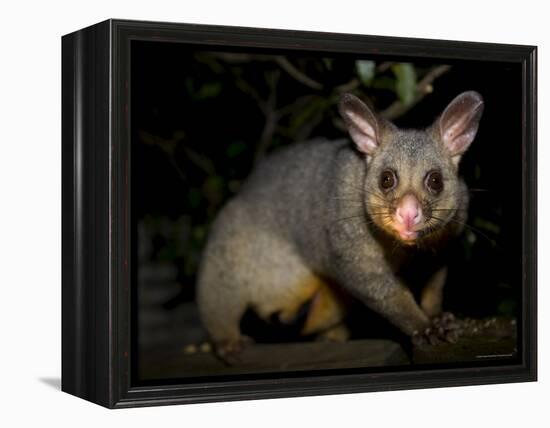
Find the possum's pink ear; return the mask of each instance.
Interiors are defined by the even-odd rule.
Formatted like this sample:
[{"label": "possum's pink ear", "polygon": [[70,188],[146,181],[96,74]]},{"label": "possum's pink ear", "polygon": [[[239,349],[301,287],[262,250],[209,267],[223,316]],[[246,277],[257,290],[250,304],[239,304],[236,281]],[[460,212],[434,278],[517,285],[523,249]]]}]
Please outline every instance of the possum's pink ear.
[{"label": "possum's pink ear", "polygon": [[436,123],[436,127],[442,142],[445,147],[449,152],[455,163],[457,163],[461,156],[468,148],[474,139],[478,129],[479,123],[484,107],[484,103],[480,94],[474,91],[468,91],[457,96],[446,108]]},{"label": "possum's pink ear", "polygon": [[368,155],[372,155],[379,146],[378,123],[375,115],[361,100],[352,94],[346,93],[341,96],[338,107],[340,114],[344,120],[350,136],[360,151]]}]

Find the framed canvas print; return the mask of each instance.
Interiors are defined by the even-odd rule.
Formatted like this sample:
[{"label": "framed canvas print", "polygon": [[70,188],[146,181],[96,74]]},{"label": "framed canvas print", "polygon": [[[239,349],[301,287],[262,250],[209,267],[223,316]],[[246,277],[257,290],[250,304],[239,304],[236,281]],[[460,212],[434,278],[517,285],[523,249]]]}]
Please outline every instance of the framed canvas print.
[{"label": "framed canvas print", "polygon": [[536,47],[527,46],[180,24],[108,20],[62,38],[62,153],[63,179],[62,390],[110,408],[122,407],[526,381],[536,380]]}]

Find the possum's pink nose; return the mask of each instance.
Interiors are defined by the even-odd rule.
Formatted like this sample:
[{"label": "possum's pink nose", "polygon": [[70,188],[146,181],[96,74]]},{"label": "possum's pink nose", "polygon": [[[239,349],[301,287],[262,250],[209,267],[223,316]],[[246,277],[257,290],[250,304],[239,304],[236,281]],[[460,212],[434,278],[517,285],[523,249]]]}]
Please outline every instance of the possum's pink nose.
[{"label": "possum's pink nose", "polygon": [[421,221],[422,215],[422,211],[421,206],[419,202],[415,196],[411,195],[405,195],[401,200],[397,208],[395,217],[398,223],[400,223],[404,226],[406,230],[410,230]]}]

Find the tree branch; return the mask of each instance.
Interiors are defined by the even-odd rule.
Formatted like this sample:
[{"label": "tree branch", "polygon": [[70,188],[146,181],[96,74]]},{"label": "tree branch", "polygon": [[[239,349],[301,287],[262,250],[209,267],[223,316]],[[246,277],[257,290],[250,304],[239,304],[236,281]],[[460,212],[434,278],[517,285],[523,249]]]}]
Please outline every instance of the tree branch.
[{"label": "tree branch", "polygon": [[268,98],[263,104],[264,106],[262,110],[265,116],[265,121],[258,145],[256,147],[254,158],[254,164],[260,161],[264,156],[268,148],[272,141],[280,115],[276,112],[276,104],[277,86],[280,75],[280,70],[276,70],[267,75],[267,80],[270,91]]},{"label": "tree branch", "polygon": [[376,68],[377,73],[382,73],[390,69],[394,62],[389,61],[385,61],[385,62],[380,63]]},{"label": "tree branch", "polygon": [[355,78],[354,78],[349,81],[345,83],[335,87],[334,90],[337,94],[341,94],[343,93],[350,92],[360,87],[361,83],[359,79]]},{"label": "tree branch", "polygon": [[258,55],[254,55],[242,53],[215,53],[211,55],[226,62],[236,64],[243,63],[255,60],[258,61],[273,61],[279,65],[285,72],[297,81],[314,90],[323,90],[323,85],[307,75],[294,66],[286,57],[282,56]]},{"label": "tree branch", "polygon": [[285,71],[292,77],[299,82],[307,86],[312,89],[317,90],[323,90],[323,85],[303,73],[299,70],[289,61],[285,57],[277,56],[274,61]]},{"label": "tree branch", "polygon": [[[174,168],[181,179],[185,184],[188,184],[188,180],[186,175],[179,165],[176,158],[176,148],[185,139],[185,133],[182,131],[178,131],[174,132],[173,137],[168,139],[163,138],[159,136],[154,135],[142,130],[139,131],[139,136],[145,144],[153,145],[159,147],[166,155],[170,163]],[[215,166],[211,160],[199,153],[184,145],[182,145],[183,152],[188,160],[208,175],[215,175]]]},{"label": "tree branch", "polygon": [[389,120],[393,120],[403,115],[422,100],[425,96],[433,92],[433,86],[432,84],[437,78],[446,73],[452,68],[448,65],[441,65],[433,68],[417,83],[415,96],[410,104],[405,104],[398,100],[394,102],[387,108],[380,113],[381,116]]}]

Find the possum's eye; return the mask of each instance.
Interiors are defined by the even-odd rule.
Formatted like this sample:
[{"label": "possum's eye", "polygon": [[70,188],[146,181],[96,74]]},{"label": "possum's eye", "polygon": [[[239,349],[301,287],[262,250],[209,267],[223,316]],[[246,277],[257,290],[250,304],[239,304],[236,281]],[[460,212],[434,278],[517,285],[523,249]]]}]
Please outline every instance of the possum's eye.
[{"label": "possum's eye", "polygon": [[381,189],[386,192],[396,187],[398,180],[396,175],[394,171],[387,169],[382,172],[380,176],[380,182],[379,184]]},{"label": "possum's eye", "polygon": [[425,181],[425,185],[428,190],[433,194],[437,195],[442,191],[444,186],[442,174],[438,171],[430,171],[426,176]]}]

